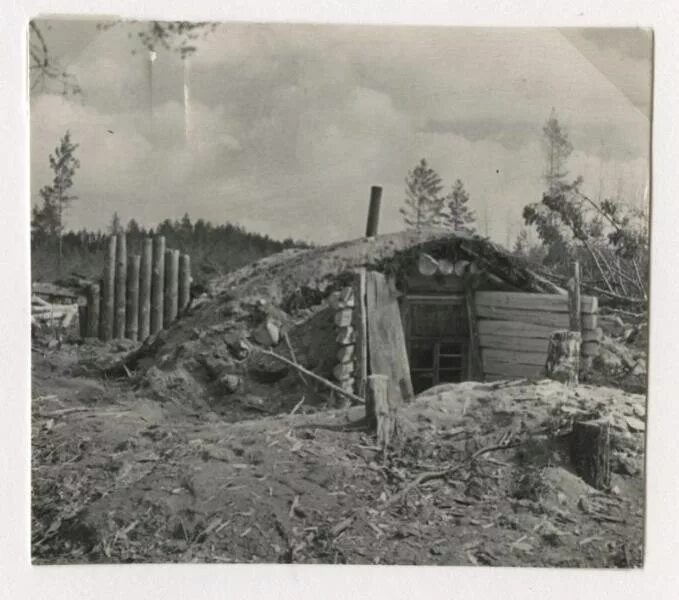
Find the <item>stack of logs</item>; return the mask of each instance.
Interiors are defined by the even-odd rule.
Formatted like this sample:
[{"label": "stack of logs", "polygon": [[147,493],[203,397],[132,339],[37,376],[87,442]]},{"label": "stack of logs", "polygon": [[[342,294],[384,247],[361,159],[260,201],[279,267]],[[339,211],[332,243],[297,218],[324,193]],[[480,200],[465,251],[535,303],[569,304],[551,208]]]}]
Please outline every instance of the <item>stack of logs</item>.
[{"label": "stack of logs", "polygon": [[336,330],[336,339],[337,347],[336,358],[337,362],[333,370],[333,376],[343,390],[355,393],[362,397],[365,391],[367,373],[366,356],[366,331],[367,325],[364,304],[361,300],[365,295],[365,270],[358,270],[354,276],[352,285],[345,287],[331,295],[329,303],[334,312],[334,322]]},{"label": "stack of logs", "polygon": [[82,329],[85,337],[98,337],[103,341],[125,338],[142,342],[148,337],[169,326],[189,305],[191,277],[189,255],[180,255],[179,250],[166,249],[164,236],[147,237],[143,240],[142,253],[127,255],[126,234],[119,233],[110,237],[108,241],[103,278],[99,284],[91,284],[87,291],[86,321]]}]

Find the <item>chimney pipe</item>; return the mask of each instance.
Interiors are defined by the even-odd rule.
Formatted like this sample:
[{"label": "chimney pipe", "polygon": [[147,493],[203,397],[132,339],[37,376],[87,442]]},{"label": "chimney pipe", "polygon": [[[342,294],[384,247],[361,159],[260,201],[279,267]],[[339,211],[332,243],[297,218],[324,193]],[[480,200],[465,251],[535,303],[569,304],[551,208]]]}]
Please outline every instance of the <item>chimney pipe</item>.
[{"label": "chimney pipe", "polygon": [[371,189],[369,209],[366,230],[366,237],[372,237],[376,235],[378,230],[379,217],[382,193],[382,188],[378,186],[372,186]]}]

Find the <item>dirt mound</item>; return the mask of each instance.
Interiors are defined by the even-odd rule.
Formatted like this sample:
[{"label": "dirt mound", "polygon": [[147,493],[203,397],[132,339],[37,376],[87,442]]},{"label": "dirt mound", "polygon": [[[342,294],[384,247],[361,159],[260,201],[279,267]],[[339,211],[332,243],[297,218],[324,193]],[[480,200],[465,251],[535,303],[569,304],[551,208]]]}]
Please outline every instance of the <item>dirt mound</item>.
[{"label": "dirt mound", "polygon": [[[618,429],[644,398],[583,385],[571,391],[553,382],[444,385],[422,396],[402,410],[398,441],[385,457],[375,445],[374,437],[361,420],[362,408],[280,416],[228,423],[211,411],[188,411],[172,402],[158,403],[146,387],[132,391],[113,381],[108,382],[109,402],[84,404],[67,386],[70,379],[49,380],[52,397],[38,396],[33,401],[33,554],[38,562],[93,562],[162,561],[540,565],[563,566],[630,566],[642,562],[642,480],[637,476],[613,473],[614,495],[594,491],[573,474],[557,443],[548,453],[540,437],[555,421],[555,416],[612,404],[611,417],[615,434],[625,440],[626,451],[643,448],[638,428],[630,441]],[[478,460],[469,459],[481,449],[501,445]],[[413,486],[422,473],[445,473]],[[48,385],[44,380],[34,391],[40,395]]]}]

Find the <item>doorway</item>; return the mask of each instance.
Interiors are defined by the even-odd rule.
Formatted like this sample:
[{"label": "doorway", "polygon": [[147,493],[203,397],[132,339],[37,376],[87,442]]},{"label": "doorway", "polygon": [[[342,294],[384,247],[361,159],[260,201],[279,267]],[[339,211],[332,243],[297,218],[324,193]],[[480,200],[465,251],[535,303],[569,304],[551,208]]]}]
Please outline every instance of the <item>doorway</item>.
[{"label": "doorway", "polygon": [[402,311],[413,387],[416,394],[439,384],[447,382],[460,382],[468,379],[468,356],[469,338],[468,323],[464,295],[431,296],[419,295],[407,295],[403,300]]}]

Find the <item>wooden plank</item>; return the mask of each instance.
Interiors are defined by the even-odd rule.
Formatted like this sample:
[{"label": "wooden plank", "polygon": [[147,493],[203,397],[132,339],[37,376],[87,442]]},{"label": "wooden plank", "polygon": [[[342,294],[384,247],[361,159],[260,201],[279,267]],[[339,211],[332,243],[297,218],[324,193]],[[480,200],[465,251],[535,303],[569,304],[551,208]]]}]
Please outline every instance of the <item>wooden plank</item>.
[{"label": "wooden plank", "polygon": [[515,351],[486,348],[482,350],[484,364],[488,361],[491,363],[500,363],[498,362],[528,365],[544,367],[547,356],[547,352],[519,352]]},{"label": "wooden plank", "polygon": [[482,339],[485,335],[506,336],[513,338],[530,338],[549,339],[550,335],[554,331],[554,327],[523,323],[514,321],[507,321],[483,319],[479,319],[478,323],[479,333]]},{"label": "wooden plank", "polygon": [[410,400],[414,395],[411,379],[407,350],[396,293],[382,273],[366,272],[366,295],[368,335],[369,369],[372,374],[383,374],[388,376],[390,381],[390,397],[396,399],[397,403]]},{"label": "wooden plank", "polygon": [[102,341],[107,341],[111,339],[113,334],[113,326],[115,309],[114,300],[115,278],[115,265],[117,238],[115,235],[111,235],[108,239],[107,247],[105,257],[105,262],[104,271],[101,288],[101,308],[100,313],[99,336]]},{"label": "wooden plank", "polygon": [[485,335],[480,337],[480,344],[482,348],[490,348],[502,350],[522,351],[531,352],[541,352],[546,354],[548,346],[548,339],[530,338],[520,338],[508,336]]},{"label": "wooden plank", "polygon": [[[568,299],[565,295],[496,291],[477,291],[476,296],[477,311],[480,306],[526,310],[558,312],[568,313]],[[598,311],[597,298],[583,295],[581,299],[581,314],[592,314]]]},{"label": "wooden plank", "polygon": [[165,237],[157,235],[153,239],[152,274],[151,301],[150,334],[152,335],[163,329],[163,311],[164,289],[165,263]]},{"label": "wooden plank", "polygon": [[143,341],[150,335],[151,327],[151,293],[152,271],[153,249],[153,239],[147,236],[143,241],[143,245],[140,268],[139,299],[138,334],[139,341]]},{"label": "wooden plank", "polygon": [[582,338],[583,342],[597,342],[601,340],[603,335],[603,330],[599,327],[593,329],[584,329],[582,332]]},{"label": "wooden plank", "polygon": [[163,312],[163,328],[167,328],[176,320],[178,313],[178,280],[179,258],[179,250],[173,249],[167,249],[165,253],[165,266]]},{"label": "wooden plank", "polygon": [[521,378],[525,377],[536,378],[544,378],[544,367],[533,365],[514,364],[504,362],[484,361],[485,376],[501,376],[509,378]]},{"label": "wooden plank", "polygon": [[598,328],[598,314],[593,314],[591,315],[584,315],[582,318],[582,331],[595,330]]},{"label": "wooden plank", "polygon": [[368,360],[367,337],[366,296],[366,270],[363,268],[356,270],[352,284],[355,307],[354,314],[354,327],[356,344],[355,347],[355,355],[356,371],[355,375],[356,383],[356,391],[357,395],[363,397],[365,394],[365,388],[367,380],[367,368]]},{"label": "wooden plank", "polygon": [[126,313],[125,337],[136,341],[138,338],[139,296],[140,269],[141,255],[130,255],[128,258],[127,270]]},{"label": "wooden plank", "polygon": [[115,298],[114,302],[115,306],[113,336],[116,339],[121,339],[125,337],[126,295],[127,271],[127,256],[126,235],[123,231],[117,234],[117,241],[115,271]]},{"label": "wooden plank", "polygon": [[600,351],[600,344],[596,340],[592,342],[587,342],[583,343],[581,347],[581,351],[584,356],[597,356]]},{"label": "wooden plank", "polygon": [[580,278],[580,266],[578,261],[574,261],[574,275],[568,283],[568,289],[569,327],[570,331],[574,331],[581,332],[583,327],[581,316],[581,301]]},{"label": "wooden plank", "polygon": [[179,273],[178,308],[179,314],[182,315],[189,305],[190,301],[191,269],[189,254],[181,254],[179,261]]},{"label": "wooden plank", "polygon": [[[479,318],[521,322],[530,324],[550,326],[554,329],[569,329],[570,325],[570,317],[568,313],[507,308],[483,305],[477,307],[476,311]],[[596,315],[582,315],[582,327],[588,329],[593,329],[596,325]]]},{"label": "wooden plank", "polygon": [[93,283],[88,286],[87,291],[87,307],[88,305],[87,318],[86,337],[94,338],[98,336],[99,320],[100,298],[100,288],[98,284]]},{"label": "wooden plank", "polygon": [[465,300],[469,334],[469,350],[468,373],[467,375],[469,380],[483,380],[483,356],[480,350],[480,337],[478,331],[478,318],[474,301],[474,294],[470,281],[465,287]]}]

